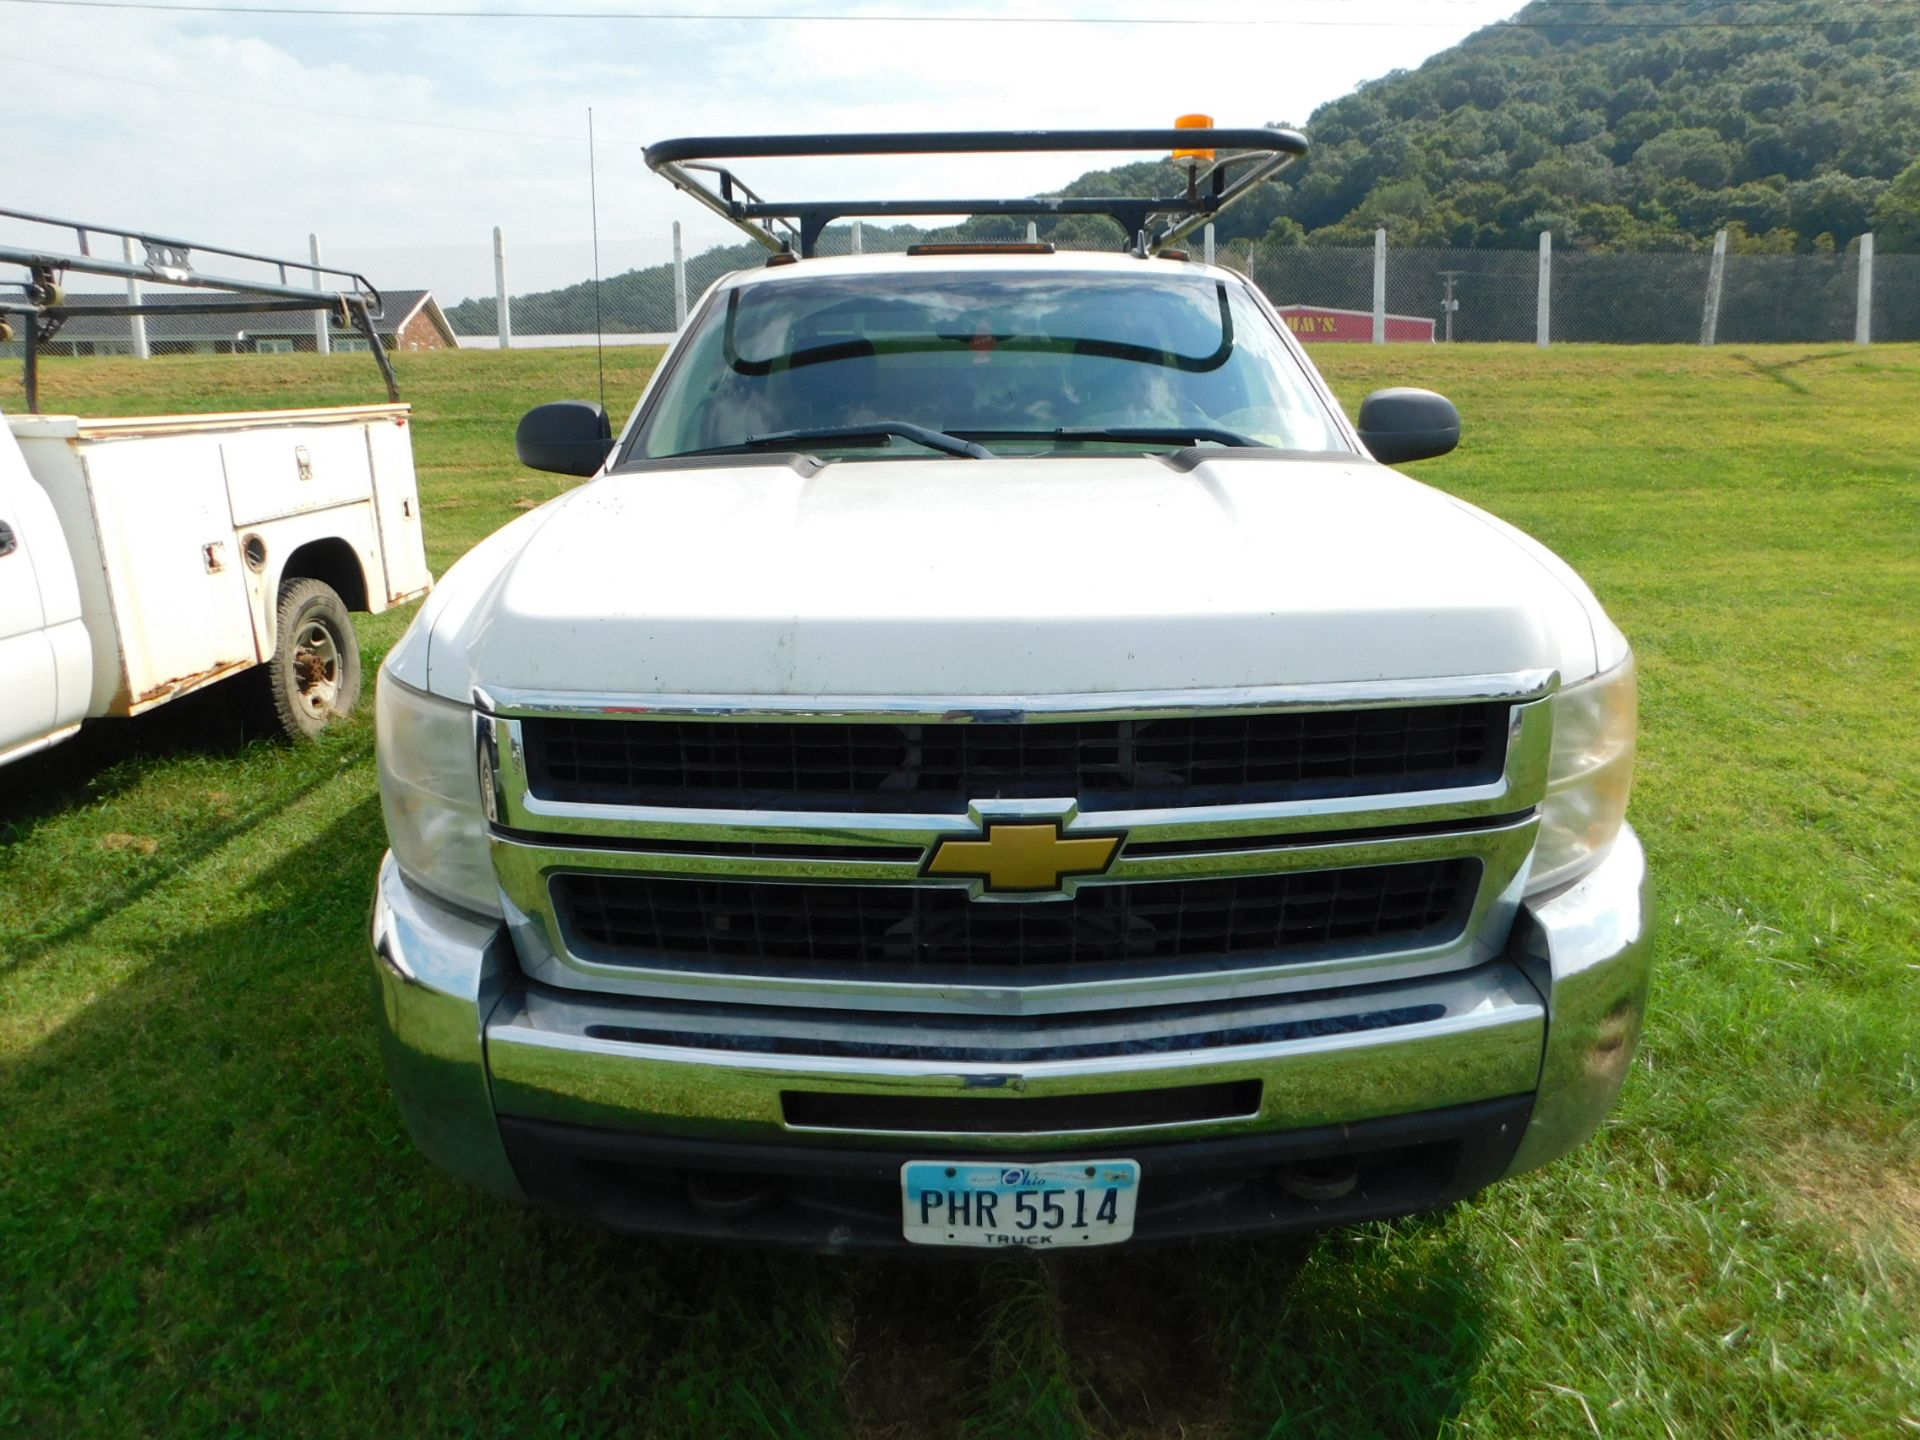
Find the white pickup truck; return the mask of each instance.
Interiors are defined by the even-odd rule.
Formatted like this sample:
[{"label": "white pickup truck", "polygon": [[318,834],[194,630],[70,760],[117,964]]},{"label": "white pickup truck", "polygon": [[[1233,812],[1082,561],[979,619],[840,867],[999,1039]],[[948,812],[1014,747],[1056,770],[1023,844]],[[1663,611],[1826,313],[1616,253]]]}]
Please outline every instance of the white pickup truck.
[{"label": "white pickup truck", "polygon": [[[1193,262],[1169,243],[1238,191],[1220,166],[1305,143],[1283,131],[665,141],[649,163],[755,232],[787,213],[797,242],[709,290],[615,439],[600,407],[567,401],[530,412],[517,437],[523,462],[594,479],[494,534],[451,569],[382,668],[377,705],[380,782],[392,849],[381,871],[372,934],[390,1078],[417,1144],[444,1167],[496,1192],[638,1232],[848,1249],[907,1245],[1064,1248],[1313,1227],[1434,1208],[1554,1159],[1593,1133],[1628,1073],[1648,981],[1647,865],[1625,817],[1635,743],[1635,669],[1628,645],[1584,583],[1542,546],[1486,513],[1385,467],[1452,449],[1459,416],[1429,391],[1380,391],[1349,421],[1265,297],[1237,273]],[[858,207],[761,201],[724,171],[714,192],[687,172],[733,156],[874,148],[1092,148],[1234,149],[1149,216],[1110,201],[1136,238],[1124,255],[1059,254],[1043,243],[969,243],[834,260],[813,253],[824,219]]]},{"label": "white pickup truck", "polygon": [[[68,414],[0,414],[0,765],[69,738],[87,718],[133,716],[243,671],[258,670],[257,689],[289,736],[307,736],[352,708],[360,689],[360,660],[350,610],[377,612],[424,595],[430,586],[412,458],[408,406],[387,404],[240,413],[89,418]],[[0,222],[79,231],[81,254],[0,245],[0,262],[28,272],[24,299],[0,303],[0,337],[24,338],[29,406],[40,401],[36,345],[76,314],[141,315],[153,302],[68,302],[60,282],[69,269],[200,288],[205,310],[330,309],[358,319],[397,394],[369,315],[378,297],[360,276],[348,292],[305,290],[284,283],[289,263],[213,249],[214,255],[276,268],[270,279],[213,279],[196,272],[186,243],[4,210]],[[105,261],[93,251],[103,236],[146,246],[145,263]]]}]

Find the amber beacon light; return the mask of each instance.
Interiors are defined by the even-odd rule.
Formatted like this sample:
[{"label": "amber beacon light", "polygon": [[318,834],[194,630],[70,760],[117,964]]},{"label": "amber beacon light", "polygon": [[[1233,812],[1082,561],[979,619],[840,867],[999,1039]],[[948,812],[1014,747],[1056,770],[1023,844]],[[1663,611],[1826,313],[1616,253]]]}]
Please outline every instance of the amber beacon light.
[{"label": "amber beacon light", "polygon": [[[1214,128],[1213,116],[1202,114],[1188,114],[1177,117],[1174,128],[1183,130],[1190,129],[1208,130]],[[1215,151],[1211,149],[1175,149],[1172,154],[1173,160],[1212,161],[1215,157]]]}]

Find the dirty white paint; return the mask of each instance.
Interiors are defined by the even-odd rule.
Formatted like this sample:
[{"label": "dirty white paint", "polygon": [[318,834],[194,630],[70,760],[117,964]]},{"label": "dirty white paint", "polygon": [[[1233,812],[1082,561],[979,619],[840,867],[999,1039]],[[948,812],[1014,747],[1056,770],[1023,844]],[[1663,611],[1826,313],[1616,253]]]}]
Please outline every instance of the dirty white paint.
[{"label": "dirty white paint", "polygon": [[[304,544],[341,540],[356,557],[372,612],[423,592],[429,585],[412,460],[408,406],[379,405],[290,411],[87,419],[58,415],[8,417],[0,436],[0,498],[21,519],[1,582],[30,584],[11,642],[0,691],[33,694],[35,716],[0,716],[0,758],[87,716],[135,714],[270,657],[275,641],[275,603],[286,564]],[[258,567],[245,558],[249,541],[265,552]]]}]

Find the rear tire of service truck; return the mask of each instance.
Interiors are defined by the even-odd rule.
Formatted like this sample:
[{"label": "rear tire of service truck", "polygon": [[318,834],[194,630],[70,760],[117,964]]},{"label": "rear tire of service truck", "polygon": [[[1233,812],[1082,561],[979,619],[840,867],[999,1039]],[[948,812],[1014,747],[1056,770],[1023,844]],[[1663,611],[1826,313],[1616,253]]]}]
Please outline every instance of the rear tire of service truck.
[{"label": "rear tire of service truck", "polygon": [[333,719],[351,713],[361,690],[361,664],[356,634],[346,605],[331,587],[315,579],[293,579],[282,584],[278,598],[276,646],[272,657],[263,668],[274,714],[282,731],[294,741],[315,736]]}]

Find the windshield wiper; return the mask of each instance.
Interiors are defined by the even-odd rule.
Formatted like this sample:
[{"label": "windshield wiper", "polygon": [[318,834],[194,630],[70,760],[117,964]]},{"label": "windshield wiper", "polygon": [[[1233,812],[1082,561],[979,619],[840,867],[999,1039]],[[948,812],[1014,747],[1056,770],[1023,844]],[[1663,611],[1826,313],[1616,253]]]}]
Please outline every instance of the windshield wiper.
[{"label": "windshield wiper", "polygon": [[942,431],[908,422],[886,420],[846,426],[792,429],[749,436],[741,443],[683,452],[687,456],[741,453],[811,444],[837,444],[886,443],[897,437],[942,453],[972,459],[995,458],[992,451],[979,444]]},{"label": "windshield wiper", "polygon": [[1234,431],[1218,427],[1201,425],[1176,425],[1151,427],[1065,427],[1048,430],[966,430],[958,432],[963,435],[977,435],[992,439],[1052,439],[1106,441],[1129,443],[1192,445],[1209,442],[1236,448],[1273,448],[1264,442]]}]

